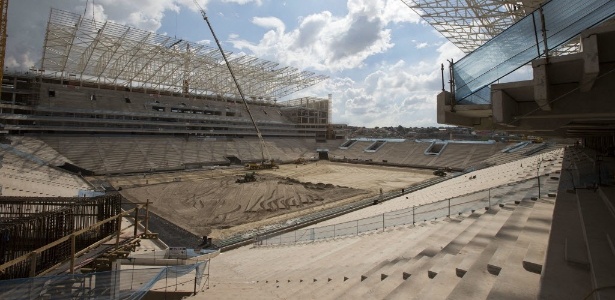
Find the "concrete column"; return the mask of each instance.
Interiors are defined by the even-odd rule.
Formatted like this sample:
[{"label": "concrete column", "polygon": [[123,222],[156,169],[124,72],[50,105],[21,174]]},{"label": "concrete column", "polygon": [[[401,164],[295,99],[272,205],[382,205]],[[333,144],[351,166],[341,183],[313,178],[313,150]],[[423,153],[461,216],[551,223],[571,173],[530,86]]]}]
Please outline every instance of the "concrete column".
[{"label": "concrete column", "polygon": [[582,38],[582,45],[583,49],[582,53],[584,62],[582,78],[580,84],[580,92],[586,92],[591,90],[597,77],[599,73],[599,61],[597,37],[596,35],[592,35],[587,37]]},{"label": "concrete column", "polygon": [[551,111],[551,105],[548,103],[549,99],[549,92],[548,94],[549,87],[547,75],[546,64],[546,60],[542,60],[541,63],[533,64],[534,89],[534,98],[536,102],[542,110],[547,111]]},{"label": "concrete column", "polygon": [[513,120],[513,116],[517,115],[518,107],[517,102],[508,95],[501,90],[492,90],[492,104],[493,122],[501,125],[505,125],[514,126],[514,124],[510,124]]}]

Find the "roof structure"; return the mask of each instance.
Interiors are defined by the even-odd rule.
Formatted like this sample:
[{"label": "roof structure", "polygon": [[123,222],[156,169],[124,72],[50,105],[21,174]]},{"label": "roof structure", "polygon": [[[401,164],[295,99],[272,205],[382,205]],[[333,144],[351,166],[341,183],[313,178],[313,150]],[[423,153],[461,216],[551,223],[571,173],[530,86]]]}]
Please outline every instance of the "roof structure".
[{"label": "roof structure", "polygon": [[[237,96],[238,92],[226,67],[219,50],[208,46],[107,21],[103,22],[85,18],[81,15],[52,8],[47,28],[41,68],[47,74],[55,74],[66,80],[80,80],[122,86],[197,95],[226,95]],[[252,98],[271,100],[285,96],[323,81],[328,77],[257,58],[243,55],[231,55],[231,52],[226,52],[245,94]]]},{"label": "roof structure", "polygon": [[539,0],[423,0],[401,0],[450,41],[465,53],[469,53],[497,35],[516,22],[536,9],[544,1]]}]

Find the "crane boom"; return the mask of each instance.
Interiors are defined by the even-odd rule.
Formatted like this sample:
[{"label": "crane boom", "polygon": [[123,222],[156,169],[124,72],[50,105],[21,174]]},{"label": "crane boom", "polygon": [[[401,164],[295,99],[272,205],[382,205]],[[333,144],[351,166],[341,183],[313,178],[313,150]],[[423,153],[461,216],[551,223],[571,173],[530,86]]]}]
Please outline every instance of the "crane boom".
[{"label": "crane boom", "polygon": [[0,0],[0,92],[1,90],[1,84],[3,77],[4,73],[4,64],[6,45],[6,41],[7,33],[6,35],[7,27],[7,22],[8,8],[9,0]]},{"label": "crane boom", "polygon": [[[197,0],[193,0],[195,4],[199,10],[203,18],[206,22],[210,30],[219,50],[220,51],[228,69],[233,80],[236,86],[247,112],[254,127],[256,132],[259,139],[261,151],[261,163],[271,159],[268,154],[264,140],[260,131],[252,114],[250,110],[246,99],[239,83],[225,54],[209,20],[204,9],[198,4]],[[265,159],[265,152],[267,152],[267,159]]]}]

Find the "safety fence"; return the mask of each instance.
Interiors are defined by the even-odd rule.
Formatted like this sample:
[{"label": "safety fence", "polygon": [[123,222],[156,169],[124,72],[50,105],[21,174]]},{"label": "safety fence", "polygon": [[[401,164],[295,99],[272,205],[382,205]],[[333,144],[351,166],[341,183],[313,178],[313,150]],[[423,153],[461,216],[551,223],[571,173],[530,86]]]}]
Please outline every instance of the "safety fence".
[{"label": "safety fence", "polygon": [[542,55],[546,48],[555,49],[578,35],[584,30],[592,27],[615,15],[615,1],[609,0],[552,0],[547,2],[539,9],[531,13],[483,45],[464,57],[453,65],[453,70],[455,86],[455,97],[459,104],[490,104],[490,92],[489,85]]},{"label": "safety fence", "polygon": [[79,274],[70,274],[55,276],[26,278],[0,281],[0,299],[24,300],[37,299],[140,299],[146,295],[149,290],[155,291],[170,292],[183,291],[196,293],[203,283],[204,274],[207,264],[207,260],[196,264],[143,269],[131,269],[103,272]]},{"label": "safety fence", "polygon": [[256,239],[255,246],[262,246],[305,243],[345,236],[359,235],[366,232],[386,229],[392,227],[412,224],[463,213],[468,211],[482,209],[505,202],[510,201],[509,195],[516,195],[521,192],[528,191],[536,186],[535,179],[529,179],[524,181],[513,183],[460,196],[426,204],[407,208],[347,222],[319,227],[301,229],[275,236],[261,236]]}]

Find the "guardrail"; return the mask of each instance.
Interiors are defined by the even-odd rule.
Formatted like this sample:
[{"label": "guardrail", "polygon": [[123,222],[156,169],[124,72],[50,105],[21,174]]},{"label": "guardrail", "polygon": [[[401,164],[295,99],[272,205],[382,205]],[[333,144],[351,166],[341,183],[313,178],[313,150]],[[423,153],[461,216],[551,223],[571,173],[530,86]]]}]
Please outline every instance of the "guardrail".
[{"label": "guardrail", "polygon": [[259,239],[263,236],[268,236],[275,235],[311,225],[320,222],[363,208],[368,206],[373,205],[374,201],[383,202],[406,194],[411,193],[430,186],[466,173],[464,172],[451,176],[435,178],[404,189],[405,192],[397,191],[386,193],[382,196],[379,195],[371,197],[349,204],[325,210],[295,219],[292,223],[278,224],[273,228],[266,231],[242,233],[214,243],[215,247],[225,251],[238,247],[252,243],[255,239]]},{"label": "guardrail", "polygon": [[277,235],[268,235],[260,236],[254,241],[255,246],[264,246],[305,243],[345,236],[358,235],[365,232],[379,230],[385,230],[386,228],[417,223],[458,214],[472,210],[478,210],[502,203],[506,200],[505,196],[532,189],[534,185],[526,184],[536,179],[529,179],[519,182],[511,183],[494,188],[487,189],[457,197],[385,213],[374,216],[337,224],[313,228],[301,229]]}]

